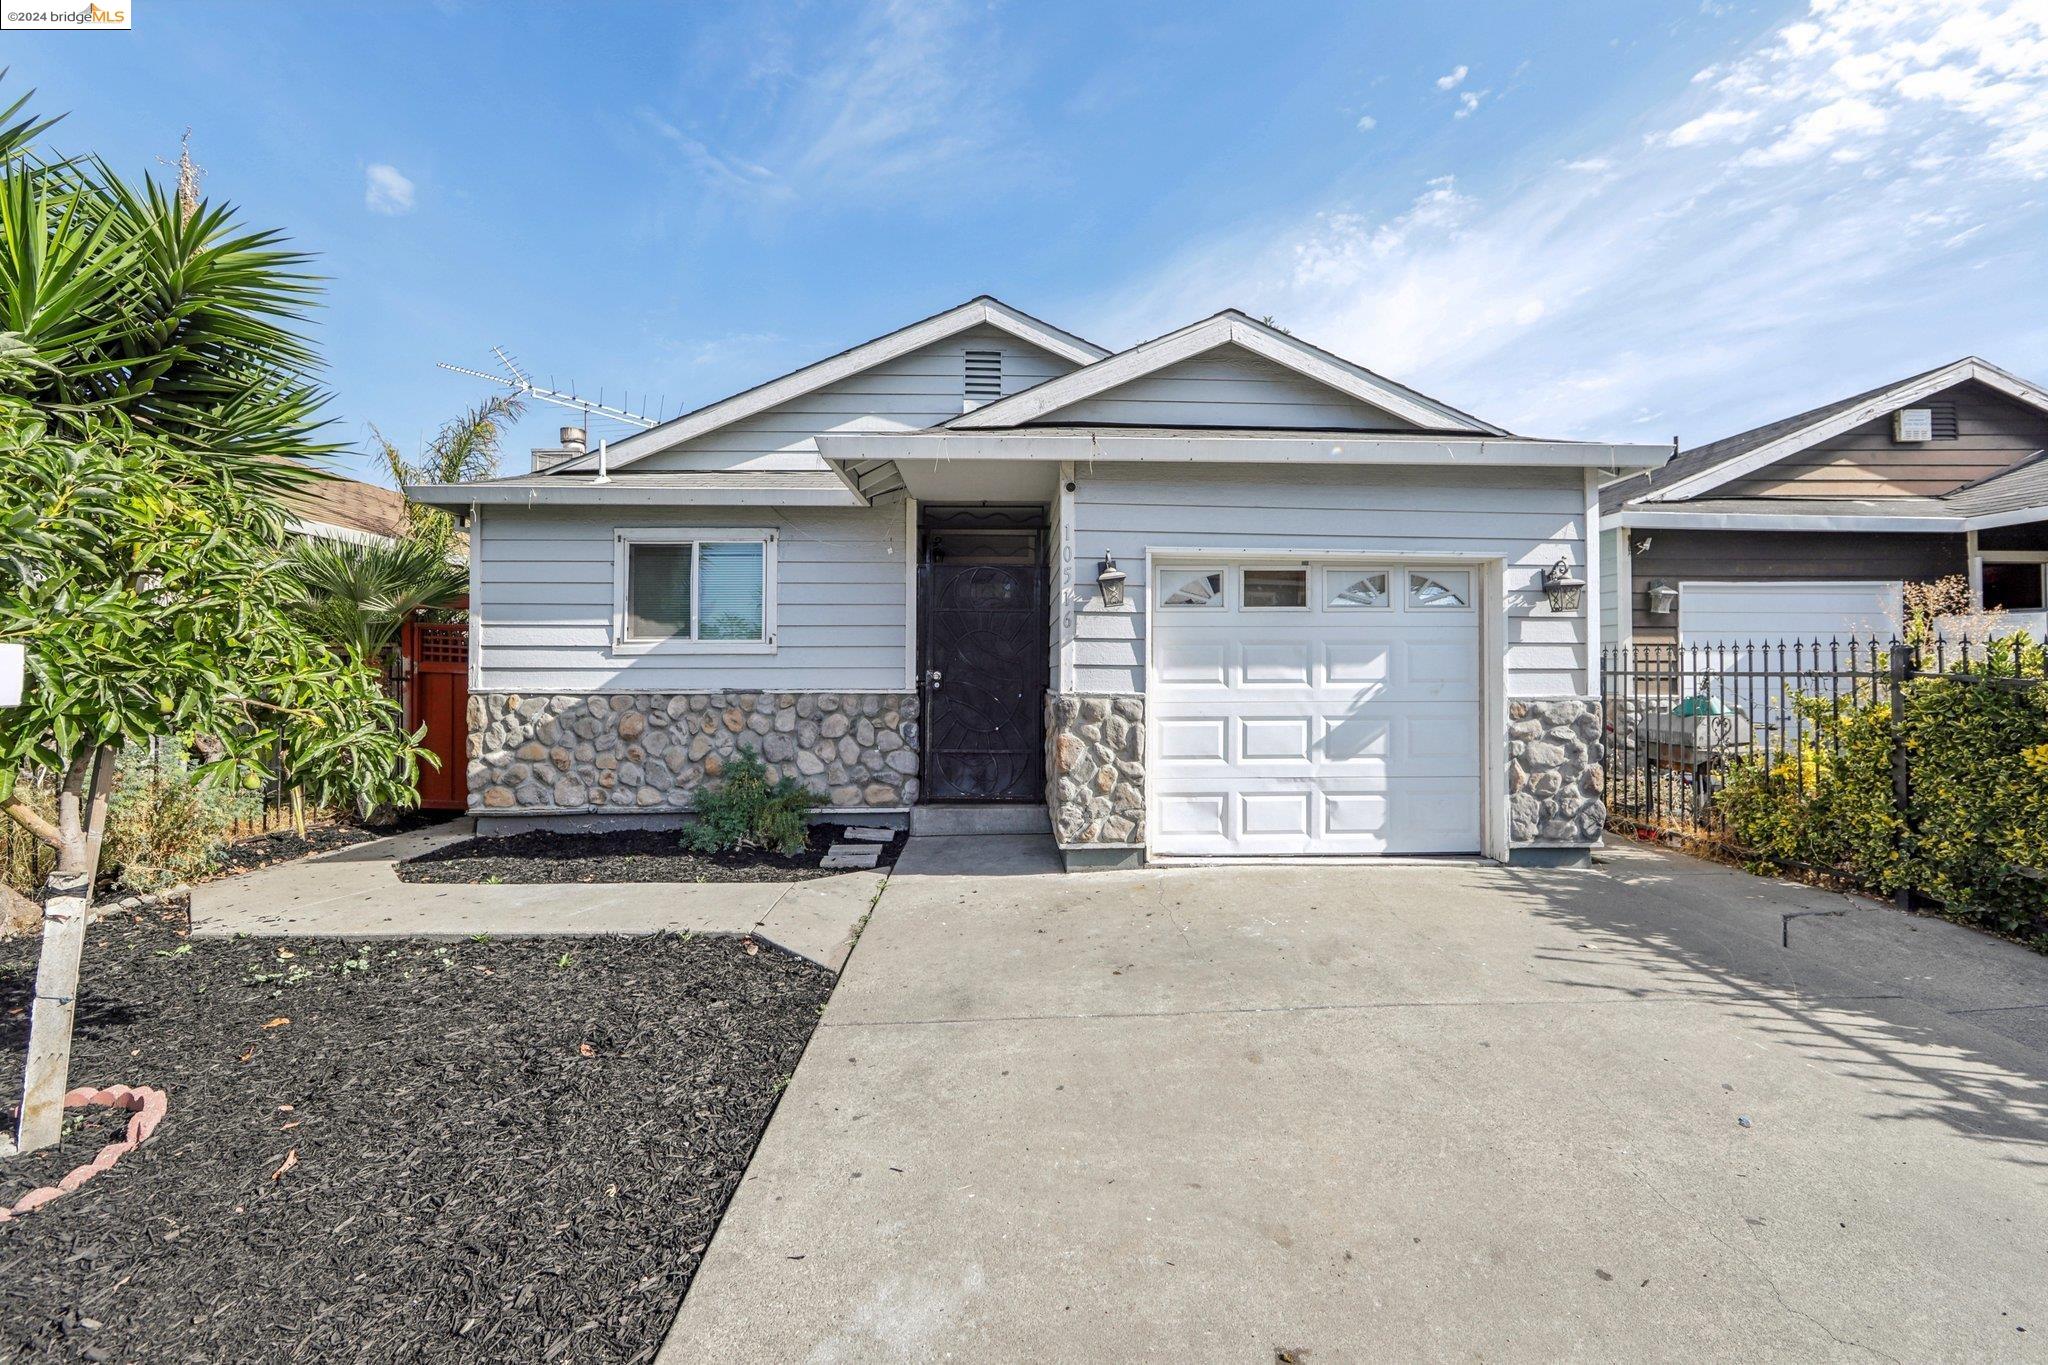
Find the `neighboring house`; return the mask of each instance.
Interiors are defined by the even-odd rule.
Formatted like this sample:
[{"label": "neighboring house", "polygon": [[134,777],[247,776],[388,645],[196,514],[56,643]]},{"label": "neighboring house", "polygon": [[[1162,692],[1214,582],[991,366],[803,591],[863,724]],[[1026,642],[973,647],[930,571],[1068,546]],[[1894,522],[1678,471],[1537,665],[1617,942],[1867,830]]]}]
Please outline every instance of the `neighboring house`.
[{"label": "neighboring house", "polygon": [[313,481],[283,498],[294,518],[290,530],[307,537],[368,543],[396,540],[404,535],[407,527],[406,498],[398,491],[340,476]]},{"label": "neighboring house", "polygon": [[1600,483],[1662,461],[1664,448],[1521,438],[1232,310],[1115,354],[985,296],[607,447],[535,452],[536,473],[470,484],[414,486],[412,497],[467,514],[472,551],[470,808],[484,821],[676,818],[742,743],[824,792],[833,810],[895,819],[943,802],[1043,807],[1071,868],[1181,855],[1476,854],[1519,862],[1581,862],[1602,831],[1596,601],[1549,579],[1589,579]]},{"label": "neighboring house", "polygon": [[1967,574],[1975,610],[1999,609],[2001,626],[2044,634],[2044,576],[2048,576],[2048,391],[1973,357],[1682,453],[1651,473],[1614,482],[1602,493],[1600,601],[1604,638],[1614,645],[1889,638],[1903,627],[1903,584]]}]

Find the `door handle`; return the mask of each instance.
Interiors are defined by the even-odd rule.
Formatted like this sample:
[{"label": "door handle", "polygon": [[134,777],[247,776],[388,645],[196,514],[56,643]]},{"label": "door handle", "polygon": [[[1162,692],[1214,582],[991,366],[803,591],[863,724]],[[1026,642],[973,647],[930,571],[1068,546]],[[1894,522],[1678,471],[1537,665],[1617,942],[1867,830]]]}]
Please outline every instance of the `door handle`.
[{"label": "door handle", "polygon": [[931,690],[937,690],[942,684],[942,671],[937,669],[928,669],[925,676],[927,685]]}]

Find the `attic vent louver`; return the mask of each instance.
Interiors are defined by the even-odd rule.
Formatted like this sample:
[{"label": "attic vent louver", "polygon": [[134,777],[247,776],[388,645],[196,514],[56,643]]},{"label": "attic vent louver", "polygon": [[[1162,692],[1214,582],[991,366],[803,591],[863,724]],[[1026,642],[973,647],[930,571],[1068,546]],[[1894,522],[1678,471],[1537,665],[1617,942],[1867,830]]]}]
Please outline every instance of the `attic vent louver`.
[{"label": "attic vent louver", "polygon": [[969,410],[1002,397],[1002,351],[969,349],[964,354],[965,361],[963,410]]}]

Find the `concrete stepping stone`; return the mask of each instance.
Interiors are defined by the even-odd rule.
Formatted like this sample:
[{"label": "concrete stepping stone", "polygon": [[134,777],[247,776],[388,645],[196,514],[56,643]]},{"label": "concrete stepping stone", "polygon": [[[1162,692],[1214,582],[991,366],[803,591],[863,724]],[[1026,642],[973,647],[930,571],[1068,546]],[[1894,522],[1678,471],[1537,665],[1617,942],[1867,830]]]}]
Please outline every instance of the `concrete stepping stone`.
[{"label": "concrete stepping stone", "polygon": [[879,843],[886,843],[892,840],[897,831],[882,827],[844,827],[843,837],[849,840]]},{"label": "concrete stepping stone", "polygon": [[882,849],[877,844],[847,844],[835,843],[828,850],[821,862],[821,867],[828,870],[872,869],[876,867]]}]

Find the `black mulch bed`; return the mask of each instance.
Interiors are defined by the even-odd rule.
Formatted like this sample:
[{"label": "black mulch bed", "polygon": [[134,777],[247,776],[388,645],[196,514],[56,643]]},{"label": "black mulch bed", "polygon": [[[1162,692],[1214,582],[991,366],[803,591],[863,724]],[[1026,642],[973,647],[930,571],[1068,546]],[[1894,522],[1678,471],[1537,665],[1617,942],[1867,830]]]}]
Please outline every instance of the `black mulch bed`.
[{"label": "black mulch bed", "polygon": [[[152,1140],[76,1191],[0,1228],[0,1357],[175,1362],[337,1360],[645,1361],[653,1356],[833,983],[830,972],[770,947],[722,937],[528,939],[478,942],[185,941],[182,914],[109,916],[90,929],[72,1082],[150,1084],[169,1092],[169,1112]],[[0,1095],[17,1096],[35,939],[0,941]],[[66,1158],[98,1147],[81,1137]]]},{"label": "black mulch bed", "polygon": [[[595,833],[532,832],[509,836],[471,839],[423,854],[398,865],[398,875],[404,881],[444,883],[608,883],[785,881],[840,875],[818,865],[828,847],[842,836],[845,824],[813,825],[807,851],[794,857],[759,850],[705,855],[685,850],[676,831],[611,831]],[[892,867],[908,838],[900,830],[882,850],[877,866]]]},{"label": "black mulch bed", "polygon": [[327,852],[421,828],[454,818],[450,812],[410,812],[403,814],[396,823],[373,828],[352,822],[338,822],[309,827],[303,839],[290,826],[239,840],[221,849],[217,876],[238,873],[323,852]]}]

